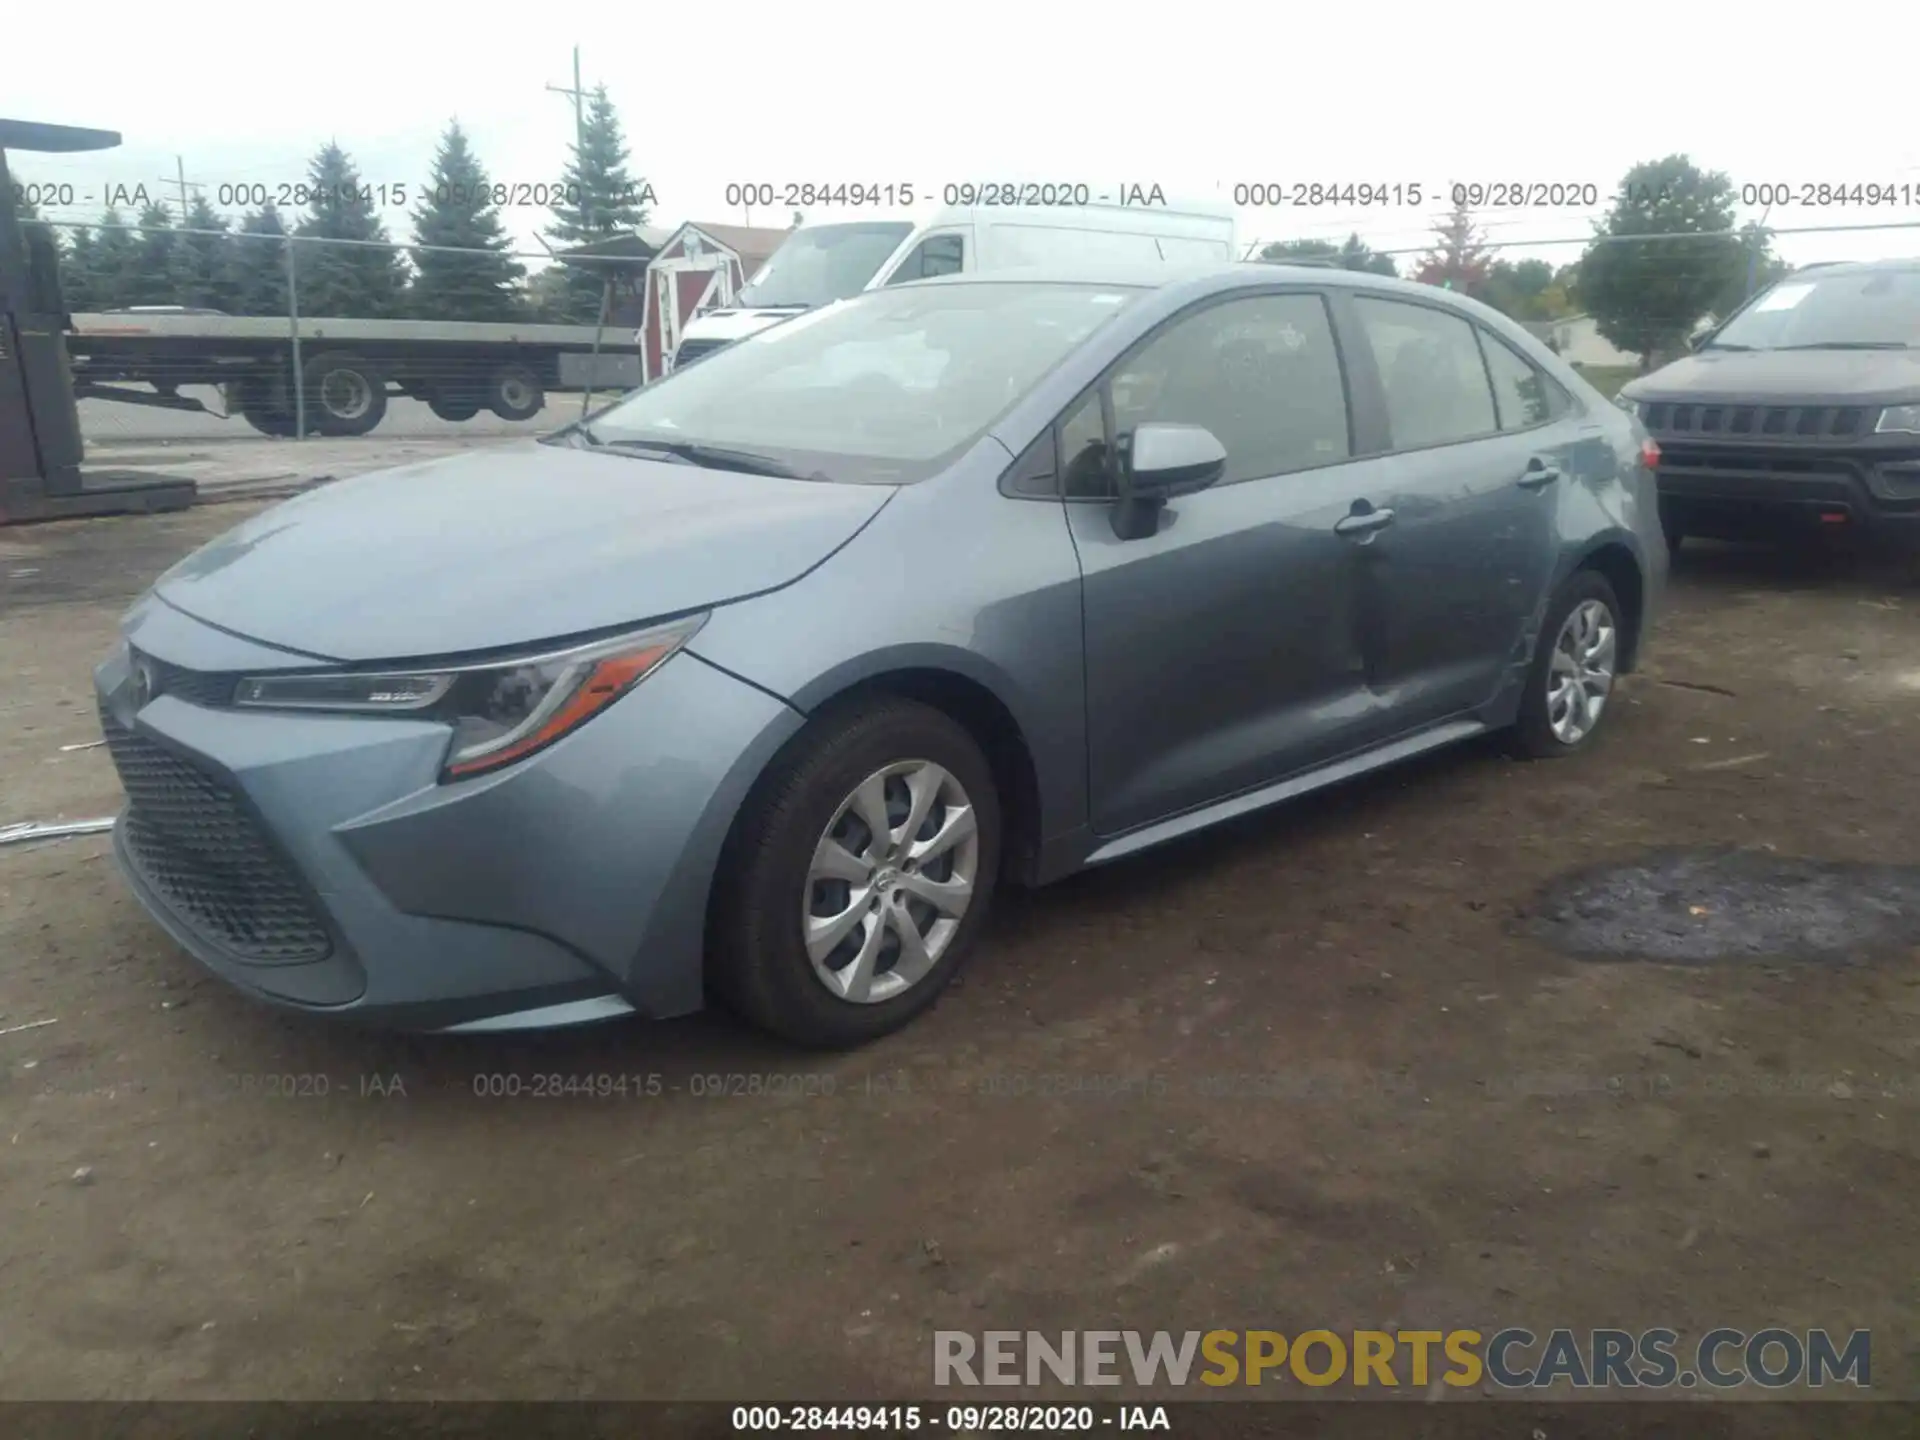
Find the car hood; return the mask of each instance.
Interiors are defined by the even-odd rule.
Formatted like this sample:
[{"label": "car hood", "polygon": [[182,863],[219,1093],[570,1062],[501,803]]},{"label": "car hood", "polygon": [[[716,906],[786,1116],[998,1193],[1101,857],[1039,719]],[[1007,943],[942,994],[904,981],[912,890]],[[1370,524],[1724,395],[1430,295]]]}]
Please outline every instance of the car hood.
[{"label": "car hood", "polygon": [[1882,405],[1908,403],[1920,397],[1920,351],[1707,351],[1676,361],[1621,388],[1623,396],[1632,401],[1726,401],[1730,402]]},{"label": "car hood", "polygon": [[314,657],[351,662],[423,658],[531,644],[645,621],[777,589],[799,578],[859,531],[895,492],[889,487],[788,480],[525,442],[340,481],[265,511],[192,554],[161,577],[154,589],[170,606],[232,633]]}]

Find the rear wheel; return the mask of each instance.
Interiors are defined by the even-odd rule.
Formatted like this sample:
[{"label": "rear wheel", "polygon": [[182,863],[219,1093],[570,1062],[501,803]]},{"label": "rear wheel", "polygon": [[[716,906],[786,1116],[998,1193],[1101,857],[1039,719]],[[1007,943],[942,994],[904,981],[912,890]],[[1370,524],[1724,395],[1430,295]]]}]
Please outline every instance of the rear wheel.
[{"label": "rear wheel", "polygon": [[387,407],[386,376],[364,359],[344,353],[331,353],[314,356],[302,366],[309,426],[325,436],[358,436],[372,431],[384,417]]},{"label": "rear wheel", "polygon": [[500,418],[511,421],[529,420],[541,412],[545,404],[545,392],[538,377],[527,365],[509,364],[497,368],[488,379],[486,399],[487,407]]},{"label": "rear wheel", "polygon": [[898,1029],[932,1004],[975,944],[991,905],[999,858],[1000,807],[990,767],[969,734],[945,714],[916,702],[887,700],[862,710],[824,718],[761,781],[737,822],[716,884],[709,928],[714,988],[745,1019],[801,1045],[836,1048],[857,1045]]},{"label": "rear wheel", "polygon": [[1610,583],[1596,571],[1582,570],[1571,576],[1549,607],[1530,671],[1513,736],[1516,750],[1526,758],[1557,758],[1587,747],[1611,708],[1611,698],[1619,676],[1621,607]]}]

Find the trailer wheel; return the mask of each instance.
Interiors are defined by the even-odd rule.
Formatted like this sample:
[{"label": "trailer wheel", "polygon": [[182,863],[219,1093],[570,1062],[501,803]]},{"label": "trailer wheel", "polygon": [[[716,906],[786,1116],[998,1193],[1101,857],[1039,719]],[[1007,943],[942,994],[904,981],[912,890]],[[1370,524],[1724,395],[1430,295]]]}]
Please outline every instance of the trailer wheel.
[{"label": "trailer wheel", "polygon": [[462,422],[473,418],[481,407],[480,401],[468,394],[429,391],[425,399],[431,412],[437,417],[450,422]]},{"label": "trailer wheel", "polygon": [[242,416],[249,425],[264,435],[276,438],[291,438],[295,433],[296,419],[294,415],[276,411],[248,408],[241,411]]},{"label": "trailer wheel", "polygon": [[[227,404],[229,413],[237,413],[253,428],[264,435],[277,438],[290,438],[295,434],[296,418],[290,409],[283,408],[283,401],[277,392],[281,389],[268,377],[255,374],[230,383],[227,389]],[[309,429],[313,429],[313,417],[309,416]]]},{"label": "trailer wheel", "polygon": [[369,433],[383,420],[387,408],[386,379],[383,373],[363,359],[346,353],[329,353],[313,357],[302,366],[310,426],[328,436],[355,436]]},{"label": "trailer wheel", "polygon": [[540,380],[529,367],[518,364],[507,364],[493,371],[487,383],[487,407],[500,418],[511,421],[522,421],[534,418],[545,406],[545,393]]}]

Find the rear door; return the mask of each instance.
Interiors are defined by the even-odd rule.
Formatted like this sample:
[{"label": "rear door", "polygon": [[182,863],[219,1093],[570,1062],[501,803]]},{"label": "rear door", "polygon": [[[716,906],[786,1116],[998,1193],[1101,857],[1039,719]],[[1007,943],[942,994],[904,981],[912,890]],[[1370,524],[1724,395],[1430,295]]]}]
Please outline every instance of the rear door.
[{"label": "rear door", "polygon": [[[1082,568],[1090,802],[1095,832],[1109,836],[1260,786],[1352,749],[1373,708],[1365,689],[1359,583],[1367,546],[1350,521],[1379,480],[1380,459],[1356,459],[1342,364],[1325,297],[1316,290],[1282,287],[1204,303],[1173,318],[1139,345],[1069,410],[1055,430],[1067,516]],[[1111,455],[1148,421],[1196,423],[1212,431],[1228,451],[1227,474],[1215,487],[1169,503],[1153,536],[1122,540],[1113,531]]]},{"label": "rear door", "polygon": [[1381,532],[1372,580],[1376,622],[1369,644],[1369,676],[1383,706],[1381,738],[1467,711],[1492,699],[1511,665],[1526,658],[1529,618],[1554,564],[1556,499],[1572,468],[1576,407],[1552,380],[1486,329],[1444,303],[1356,294],[1351,305],[1361,338],[1363,383],[1377,384],[1387,461],[1384,505],[1393,511],[1393,523]]}]

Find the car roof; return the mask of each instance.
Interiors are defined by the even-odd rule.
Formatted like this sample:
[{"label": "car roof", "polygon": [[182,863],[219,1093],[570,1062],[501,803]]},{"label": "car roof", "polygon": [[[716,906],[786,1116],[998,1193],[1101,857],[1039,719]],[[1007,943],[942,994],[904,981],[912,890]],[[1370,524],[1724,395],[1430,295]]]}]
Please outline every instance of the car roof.
[{"label": "car roof", "polygon": [[[1249,262],[1235,263],[1170,261],[1157,264],[1038,265],[1011,269],[998,269],[926,278],[885,287],[891,289],[939,285],[1014,284],[1088,285],[1156,290],[1211,280],[1222,290],[1278,283],[1303,283],[1432,295],[1435,287],[1337,267]],[[1452,292],[1443,292],[1455,299],[1465,298]]]},{"label": "car roof", "polygon": [[1822,262],[1803,266],[1791,273],[1795,277],[1809,274],[1824,275],[1874,273],[1879,272],[1920,270],[1920,256],[1862,261]]}]

